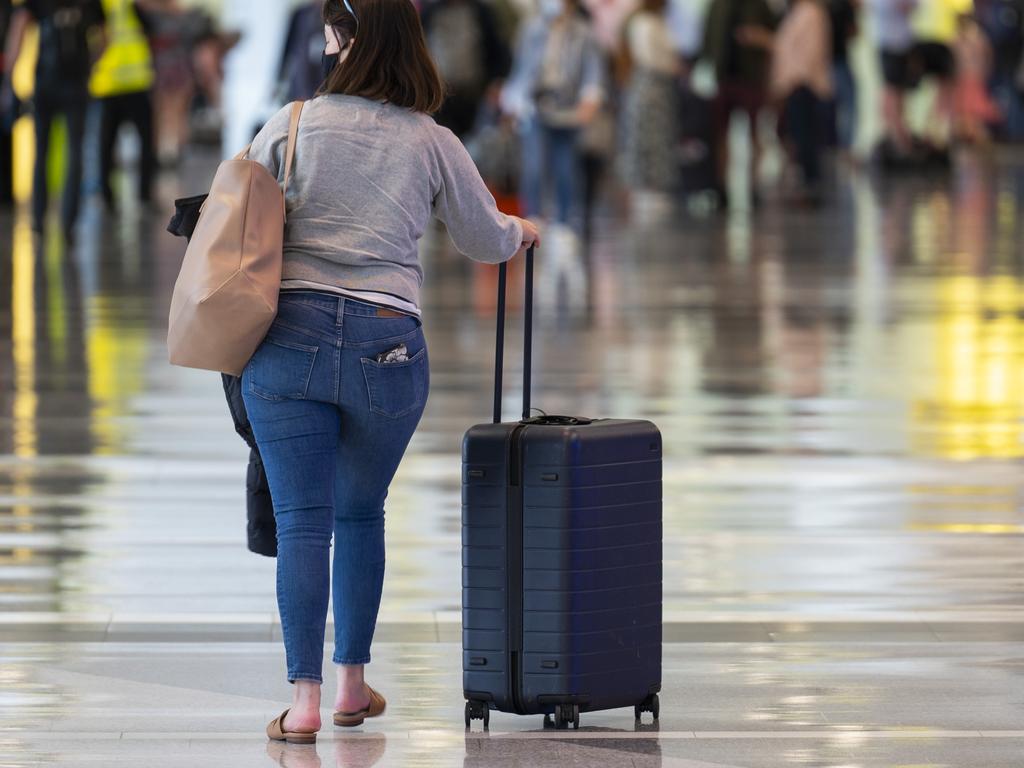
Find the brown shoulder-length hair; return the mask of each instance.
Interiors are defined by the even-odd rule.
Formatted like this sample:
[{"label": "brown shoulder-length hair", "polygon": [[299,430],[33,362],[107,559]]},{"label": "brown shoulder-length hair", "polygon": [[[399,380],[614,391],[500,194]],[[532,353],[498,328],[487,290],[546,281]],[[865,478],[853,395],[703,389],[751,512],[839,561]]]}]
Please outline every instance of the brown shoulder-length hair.
[{"label": "brown shoulder-length hair", "polygon": [[336,31],[343,48],[351,43],[351,49],[346,59],[331,72],[318,93],[325,94],[346,94],[389,103],[422,113],[433,114],[439,110],[445,98],[444,85],[428,49],[419,16],[410,0],[347,0],[356,16],[349,12],[343,0],[325,0],[323,7],[324,22]]}]

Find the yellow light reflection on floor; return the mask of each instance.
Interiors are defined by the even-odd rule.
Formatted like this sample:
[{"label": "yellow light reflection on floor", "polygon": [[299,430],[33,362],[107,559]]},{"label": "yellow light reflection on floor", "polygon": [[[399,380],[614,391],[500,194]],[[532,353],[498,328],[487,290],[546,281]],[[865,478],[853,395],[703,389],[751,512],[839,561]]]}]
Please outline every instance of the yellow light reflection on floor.
[{"label": "yellow light reflection on floor", "polygon": [[32,187],[33,167],[35,154],[34,137],[34,124],[31,117],[22,117],[16,121],[12,129],[12,189],[15,200],[20,203],[28,203],[31,197]]},{"label": "yellow light reflection on floor", "polygon": [[996,496],[1005,497],[1012,500],[1015,496],[1016,486],[981,485],[951,482],[950,483],[934,484],[918,483],[907,486],[909,492],[920,495],[933,495],[945,497],[966,496]]},{"label": "yellow light reflection on floor", "polygon": [[14,454],[20,457],[36,456],[38,439],[36,424],[38,400],[35,384],[36,341],[35,336],[35,255],[31,230],[28,219],[24,216],[19,216],[14,226],[12,249],[12,329],[14,376],[13,420],[14,424]]},{"label": "yellow light reflection on floor", "polygon": [[147,353],[148,338],[144,329],[118,321],[118,303],[123,300],[115,296],[95,296],[90,299],[87,313],[90,320],[87,332],[88,383],[89,393],[94,404],[92,412],[92,431],[95,441],[94,454],[109,455],[119,453],[123,444],[123,433],[120,417],[124,415],[132,398],[145,388],[144,370]]},{"label": "yellow light reflection on floor", "polygon": [[50,233],[45,249],[44,262],[46,277],[47,311],[47,329],[52,358],[57,370],[64,372],[68,356],[68,331],[64,268],[64,259],[75,258],[69,249],[65,249],[61,233],[54,229]]},{"label": "yellow light reflection on floor", "polygon": [[1024,292],[1020,280],[1011,276],[984,278],[962,275],[937,278],[936,285],[940,310],[935,326],[932,375],[918,377],[912,415],[914,429],[913,448],[915,453],[953,459],[1024,457],[1024,328],[1017,316],[1018,309],[1024,305]]},{"label": "yellow light reflection on floor", "polygon": [[965,534],[1019,534],[1024,533],[1024,525],[1012,524],[982,523],[933,523],[920,522],[908,524],[907,528],[912,531],[927,532],[935,532]]},{"label": "yellow light reflection on floor", "polygon": [[[32,234],[27,216],[18,216],[14,224],[11,255],[12,261],[11,305],[14,387],[12,413],[14,455],[20,458],[35,457],[38,451],[38,432],[37,428],[38,396],[36,389],[35,280],[35,256]],[[30,466],[15,466],[12,472],[12,492],[15,499],[30,498],[33,493],[29,475]],[[34,515],[30,505],[15,504],[12,511],[15,518],[30,521]]]}]

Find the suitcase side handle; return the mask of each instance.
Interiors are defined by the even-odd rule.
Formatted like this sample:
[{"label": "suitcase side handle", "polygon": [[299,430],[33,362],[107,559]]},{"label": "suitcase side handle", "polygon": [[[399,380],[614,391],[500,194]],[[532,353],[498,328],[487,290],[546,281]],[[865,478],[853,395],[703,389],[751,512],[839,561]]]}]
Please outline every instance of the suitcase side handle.
[{"label": "suitcase side handle", "polygon": [[[524,319],[523,409],[523,420],[529,419],[530,415],[532,352],[533,281],[534,248],[530,247],[526,254],[525,278]],[[502,262],[499,267],[497,315],[493,422],[497,424],[501,422],[501,404],[503,381],[504,338],[506,307],[507,262]]]}]

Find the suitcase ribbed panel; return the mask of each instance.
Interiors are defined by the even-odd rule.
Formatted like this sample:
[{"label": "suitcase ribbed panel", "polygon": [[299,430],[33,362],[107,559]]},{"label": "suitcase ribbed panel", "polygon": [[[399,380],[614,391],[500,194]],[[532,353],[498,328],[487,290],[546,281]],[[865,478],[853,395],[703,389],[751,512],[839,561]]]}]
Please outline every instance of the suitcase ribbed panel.
[{"label": "suitcase ribbed panel", "polygon": [[[551,712],[559,699],[580,701],[584,710],[632,706],[660,688],[662,597],[662,471],[660,434],[651,422],[599,420],[590,425],[568,426],[529,425],[520,433],[522,492],[522,650],[520,656],[520,703],[527,712]],[[464,686],[468,698],[488,698],[498,709],[513,711],[508,673],[508,641],[499,628],[507,626],[508,501],[506,440],[516,424],[474,426],[466,435],[463,452],[463,558]]]},{"label": "suitcase ribbed panel", "polygon": [[466,434],[463,445],[462,533],[463,639],[464,690],[467,697],[491,701],[499,709],[511,711],[509,672],[507,666],[508,640],[507,603],[507,454],[506,442],[514,425],[485,424],[474,427]]},{"label": "suitcase ribbed panel", "polygon": [[[562,640],[556,632],[532,632],[530,636],[530,652],[534,654],[542,654],[546,660],[554,657],[550,654],[558,654],[564,651],[564,645]],[[630,628],[643,633],[644,638],[661,638],[660,612],[653,607],[641,612],[638,616],[638,624]],[[599,635],[608,631],[600,629],[593,633],[584,632],[577,629],[574,633],[579,643],[585,646],[603,640]],[[645,623],[645,619],[649,619],[649,623]],[[643,616],[646,612],[650,616]]]}]

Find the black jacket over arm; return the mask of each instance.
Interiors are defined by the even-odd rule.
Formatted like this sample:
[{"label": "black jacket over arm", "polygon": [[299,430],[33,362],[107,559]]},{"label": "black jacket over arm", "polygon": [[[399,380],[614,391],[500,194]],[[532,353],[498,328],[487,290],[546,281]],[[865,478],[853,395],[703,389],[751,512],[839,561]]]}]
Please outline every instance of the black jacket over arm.
[{"label": "black jacket over arm", "polygon": [[[243,401],[240,378],[224,374],[222,378],[228,406],[236,431],[250,447],[246,486],[247,494],[247,545],[251,552],[271,557],[277,557],[276,523],[271,496],[263,464]],[[201,195],[175,201],[176,211],[167,228],[174,235],[190,238],[198,220],[200,208],[207,196]]]},{"label": "black jacket over arm", "polygon": [[247,414],[242,396],[241,379],[227,374],[222,374],[223,386],[236,431],[250,447],[250,455],[247,472],[246,488],[247,492],[247,537],[249,550],[255,553],[273,557],[277,555],[276,524],[270,491],[263,464]]}]

